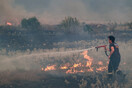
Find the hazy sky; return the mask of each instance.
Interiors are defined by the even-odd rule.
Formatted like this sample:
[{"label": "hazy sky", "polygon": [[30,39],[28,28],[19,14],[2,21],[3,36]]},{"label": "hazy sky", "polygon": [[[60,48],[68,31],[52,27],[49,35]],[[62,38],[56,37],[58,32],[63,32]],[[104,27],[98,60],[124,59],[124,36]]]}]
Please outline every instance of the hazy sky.
[{"label": "hazy sky", "polygon": [[132,21],[132,0],[0,0],[0,21],[2,22],[6,20],[14,20],[20,19],[24,17],[29,17],[36,16],[41,22],[42,23],[55,24],[60,22],[64,17],[69,16],[77,17],[79,20],[84,21],[94,22],[98,21],[96,22],[102,21],[100,22],[107,21],[116,21],[121,22]]}]

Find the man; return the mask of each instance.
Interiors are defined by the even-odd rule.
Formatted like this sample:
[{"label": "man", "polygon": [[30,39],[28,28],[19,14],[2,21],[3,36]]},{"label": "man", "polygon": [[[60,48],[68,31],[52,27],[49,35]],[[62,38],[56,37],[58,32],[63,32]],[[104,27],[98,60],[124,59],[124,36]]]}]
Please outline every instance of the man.
[{"label": "man", "polygon": [[112,72],[116,73],[117,72],[120,61],[121,55],[120,57],[119,47],[115,42],[115,37],[113,36],[108,36],[109,44],[110,44],[109,47],[110,55],[108,56],[109,60],[108,71],[108,78],[112,78],[113,74],[112,76]]}]

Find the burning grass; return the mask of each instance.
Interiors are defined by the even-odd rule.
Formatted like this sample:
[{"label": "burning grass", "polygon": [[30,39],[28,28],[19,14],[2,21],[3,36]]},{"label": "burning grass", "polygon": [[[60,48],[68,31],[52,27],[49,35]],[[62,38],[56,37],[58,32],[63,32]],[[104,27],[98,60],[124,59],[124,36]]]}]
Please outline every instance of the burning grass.
[{"label": "burning grass", "polygon": [[[65,70],[65,73],[68,74],[82,73],[87,72],[92,72],[97,71],[95,72],[101,71],[105,71],[107,68],[107,63],[105,62],[104,64],[102,61],[96,62],[98,63],[93,64],[93,57],[92,59],[89,55],[88,57],[88,51],[86,51],[82,52],[79,56],[79,54],[75,56],[77,56],[79,57],[75,59],[78,59],[72,62],[66,62],[65,60],[63,64],[61,64],[59,63],[46,66],[44,66],[40,69],[43,71],[45,71],[58,70],[56,69],[61,70]],[[74,55],[73,58],[75,58]],[[83,59],[80,59],[81,58]]]},{"label": "burning grass", "polygon": [[[72,52],[68,53],[68,51],[72,51],[76,50],[72,48],[68,49],[63,47],[63,48],[56,49],[50,50],[41,50],[43,49],[31,51],[27,50],[26,52],[16,51],[18,52],[9,52],[6,56],[2,50],[1,53],[0,58],[1,58],[0,65],[0,88],[131,88],[132,86],[131,84],[132,80],[131,76],[132,69],[130,68],[131,66],[131,52],[132,45],[131,40],[127,42],[126,43],[122,42],[119,42],[120,50],[122,56],[122,60],[120,65],[120,69],[125,73],[127,74],[125,79],[117,76],[112,81],[108,81],[107,78],[107,68],[108,60],[104,53],[103,49],[100,49],[98,53],[94,50],[81,52],[80,51],[76,52]],[[99,45],[104,43],[106,41],[101,41],[97,43],[96,41],[91,42],[91,46],[92,45]],[[82,47],[78,47],[78,48],[82,48],[87,46],[89,43],[82,43],[86,45]]]}]

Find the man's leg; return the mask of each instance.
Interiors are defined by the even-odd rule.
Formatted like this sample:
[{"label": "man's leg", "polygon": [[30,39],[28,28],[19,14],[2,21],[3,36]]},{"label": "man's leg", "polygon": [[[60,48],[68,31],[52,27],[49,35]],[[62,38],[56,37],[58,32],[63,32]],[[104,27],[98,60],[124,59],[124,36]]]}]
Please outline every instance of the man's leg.
[{"label": "man's leg", "polygon": [[113,69],[112,61],[110,59],[108,67],[108,78],[110,78],[111,79],[113,75],[112,73]]},{"label": "man's leg", "polygon": [[116,58],[116,59],[113,65],[114,73],[115,73],[120,69],[118,69],[120,62],[120,58]]}]

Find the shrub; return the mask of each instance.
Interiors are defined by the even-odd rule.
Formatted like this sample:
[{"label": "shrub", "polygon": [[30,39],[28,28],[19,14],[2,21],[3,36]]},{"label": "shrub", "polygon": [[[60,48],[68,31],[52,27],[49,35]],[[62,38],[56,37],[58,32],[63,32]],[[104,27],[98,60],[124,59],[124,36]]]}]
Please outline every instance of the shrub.
[{"label": "shrub", "polygon": [[76,19],[78,18],[69,17],[65,17],[64,21],[63,19],[60,25],[64,32],[66,33],[70,33],[71,34],[75,33],[80,24],[78,20]]},{"label": "shrub", "polygon": [[27,18],[22,19],[21,24],[22,28],[31,29],[38,29],[40,27],[40,23],[36,17],[31,17],[33,18],[25,19]]},{"label": "shrub", "polygon": [[127,24],[130,29],[132,29],[132,22],[130,22],[128,23]]},{"label": "shrub", "polygon": [[93,31],[92,27],[88,24],[85,24],[83,27],[83,28],[85,32],[89,32]]}]

